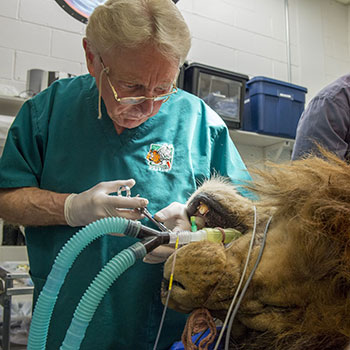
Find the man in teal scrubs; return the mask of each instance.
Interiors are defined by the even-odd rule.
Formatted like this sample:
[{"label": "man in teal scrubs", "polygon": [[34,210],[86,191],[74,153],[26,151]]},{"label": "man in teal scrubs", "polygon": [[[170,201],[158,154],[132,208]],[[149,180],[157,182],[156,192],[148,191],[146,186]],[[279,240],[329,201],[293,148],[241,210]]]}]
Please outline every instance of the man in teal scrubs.
[{"label": "man in teal scrubs", "polygon": [[[175,201],[184,203],[200,182],[216,173],[229,177],[238,184],[250,178],[221,118],[200,99],[176,88],[173,84],[190,48],[190,33],[181,15],[171,0],[109,0],[94,11],[89,21],[84,46],[89,74],[70,79],[59,80],[24,104],[10,130],[0,165],[0,209],[3,219],[25,225],[31,275],[35,286],[34,301],[43,286],[58,252],[68,239],[83,226],[102,217],[117,216],[143,220],[143,216],[135,209],[147,206],[153,214]],[[162,276],[162,264],[148,264],[138,260],[135,265],[125,272],[112,286],[100,304],[87,331],[80,349],[89,350],[152,350],[155,341],[163,308],[160,301],[160,288]],[[81,296],[100,269],[115,255],[135,242],[134,238],[107,236],[94,242],[82,252],[70,271],[62,288],[52,317],[47,344],[49,350],[59,349]],[[180,338],[185,322],[185,315],[168,310],[157,349],[168,349],[174,341]],[[119,186],[130,186],[131,198],[115,196]]]}]

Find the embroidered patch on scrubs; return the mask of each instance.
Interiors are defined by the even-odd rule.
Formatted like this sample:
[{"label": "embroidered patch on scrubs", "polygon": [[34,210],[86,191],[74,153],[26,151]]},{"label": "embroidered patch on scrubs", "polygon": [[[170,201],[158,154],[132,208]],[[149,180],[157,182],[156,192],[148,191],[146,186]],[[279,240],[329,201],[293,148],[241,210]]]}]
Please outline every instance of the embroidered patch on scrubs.
[{"label": "embroidered patch on scrubs", "polygon": [[170,171],[172,165],[174,152],[174,148],[172,144],[151,144],[150,149],[146,157],[147,161],[148,161],[149,167],[152,170],[166,172]]}]

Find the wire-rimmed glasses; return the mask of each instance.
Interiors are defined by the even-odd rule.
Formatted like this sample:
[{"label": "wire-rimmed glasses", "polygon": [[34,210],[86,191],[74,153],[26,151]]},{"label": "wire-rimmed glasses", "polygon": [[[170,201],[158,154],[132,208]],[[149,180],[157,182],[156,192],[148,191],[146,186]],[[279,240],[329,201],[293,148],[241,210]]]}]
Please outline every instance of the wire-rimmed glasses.
[{"label": "wire-rimmed glasses", "polygon": [[152,100],[156,102],[160,101],[165,102],[169,99],[171,95],[176,93],[178,90],[175,83],[173,83],[172,90],[167,93],[161,94],[156,96],[148,97],[144,96],[130,97],[118,97],[118,94],[111,81],[109,77],[109,67],[105,67],[104,63],[101,57],[100,56],[100,60],[103,68],[103,72],[105,72],[108,83],[113,93],[114,97],[116,101],[123,105],[135,105],[140,104],[147,100]]}]

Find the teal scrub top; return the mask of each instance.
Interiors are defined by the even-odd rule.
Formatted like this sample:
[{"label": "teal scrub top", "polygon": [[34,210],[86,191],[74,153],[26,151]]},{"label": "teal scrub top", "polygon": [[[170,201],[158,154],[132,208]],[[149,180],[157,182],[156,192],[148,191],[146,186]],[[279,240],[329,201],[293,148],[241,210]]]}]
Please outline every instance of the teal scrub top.
[{"label": "teal scrub top", "polygon": [[[150,212],[154,213],[174,201],[184,203],[200,182],[214,174],[229,176],[237,185],[250,178],[238,152],[230,139],[228,131],[221,118],[199,98],[181,90],[164,103],[158,113],[137,128],[124,130],[121,135],[117,134],[104,106],[102,119],[97,119],[98,93],[94,78],[87,74],[75,78],[58,80],[47,89],[25,103],[16,118],[9,132],[0,165],[0,188],[35,187],[61,193],[80,193],[103,181],[134,178],[137,184],[131,189],[132,196],[139,195],[148,199]],[[160,293],[163,264],[150,265],[138,260],[135,265],[122,274],[108,291],[98,308],[88,328],[81,346],[83,350],[149,350],[153,349],[163,309],[160,299]],[[79,256],[69,273],[61,290],[53,313],[48,336],[47,349],[57,350],[61,345],[75,309],[85,290],[102,267],[116,254],[134,243],[136,239],[125,237],[105,236],[89,245]],[[34,301],[42,288],[56,256],[63,245],[79,229],[66,226],[26,227],[26,238],[31,274],[35,288]],[[157,350],[168,349],[174,341],[180,339],[185,324],[186,316],[168,309]]]}]

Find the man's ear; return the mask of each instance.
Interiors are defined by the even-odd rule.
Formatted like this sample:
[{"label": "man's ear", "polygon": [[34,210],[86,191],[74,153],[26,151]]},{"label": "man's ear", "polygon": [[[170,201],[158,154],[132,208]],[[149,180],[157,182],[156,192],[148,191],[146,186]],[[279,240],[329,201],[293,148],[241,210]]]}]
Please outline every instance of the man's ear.
[{"label": "man's ear", "polygon": [[87,68],[91,76],[95,77],[94,59],[95,57],[94,53],[93,53],[89,44],[86,38],[83,38],[83,46],[85,53],[86,62]]}]

